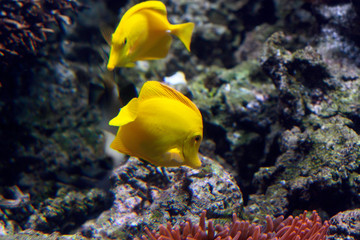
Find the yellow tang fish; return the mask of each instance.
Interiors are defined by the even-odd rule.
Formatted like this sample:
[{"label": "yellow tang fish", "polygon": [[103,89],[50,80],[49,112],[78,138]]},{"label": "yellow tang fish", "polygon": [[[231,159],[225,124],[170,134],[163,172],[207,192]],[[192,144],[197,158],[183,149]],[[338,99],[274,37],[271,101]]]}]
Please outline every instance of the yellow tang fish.
[{"label": "yellow tang fish", "polygon": [[143,85],[138,98],[134,98],[124,107],[120,111],[118,115],[109,122],[110,125],[119,127],[117,134],[110,147],[123,153],[143,159],[157,166],[164,166],[168,167],[185,165],[194,168],[198,168],[202,165],[198,155],[198,150],[203,137],[203,126],[201,114],[195,104],[182,94],[174,89],[156,81],[148,81]]},{"label": "yellow tang fish", "polygon": [[111,47],[109,59],[107,67],[110,71],[117,67],[133,67],[135,61],[142,60],[152,60],[166,57],[171,44],[172,38],[170,34],[176,35],[184,44],[188,51],[190,51],[190,46],[191,38],[194,27],[194,23],[188,23],[173,25],[168,22],[167,17],[167,13],[165,5],[159,1],[145,1],[134,6],[127,11],[122,18],[118,26],[112,36],[110,43]]}]

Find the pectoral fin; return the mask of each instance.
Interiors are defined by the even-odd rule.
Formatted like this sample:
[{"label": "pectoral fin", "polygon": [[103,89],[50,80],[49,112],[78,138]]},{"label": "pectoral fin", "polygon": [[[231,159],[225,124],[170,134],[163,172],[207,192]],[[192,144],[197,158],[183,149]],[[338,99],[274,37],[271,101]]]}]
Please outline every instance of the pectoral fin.
[{"label": "pectoral fin", "polygon": [[181,165],[184,161],[183,155],[182,154],[178,148],[174,148],[172,149],[171,149],[167,152],[165,154],[165,159],[170,162],[170,161],[174,161],[180,164],[178,165]]}]

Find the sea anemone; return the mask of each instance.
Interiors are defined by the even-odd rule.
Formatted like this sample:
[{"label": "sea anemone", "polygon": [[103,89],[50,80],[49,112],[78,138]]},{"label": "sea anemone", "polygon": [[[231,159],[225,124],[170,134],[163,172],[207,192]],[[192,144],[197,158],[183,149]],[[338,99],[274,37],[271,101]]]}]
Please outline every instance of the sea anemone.
[{"label": "sea anemone", "polygon": [[305,2],[309,2],[315,4],[337,4],[343,2],[348,2],[348,0],[304,0]]},{"label": "sea anemone", "polygon": [[307,211],[296,217],[290,216],[286,219],[282,216],[278,217],[274,220],[269,216],[266,217],[266,226],[264,227],[244,221],[239,221],[235,213],[234,212],[232,222],[230,225],[226,224],[222,226],[218,224],[215,227],[212,220],[208,220],[208,224],[206,229],[206,211],[203,211],[201,215],[199,224],[193,224],[189,219],[182,225],[173,227],[169,222],[166,227],[160,224],[159,232],[151,231],[147,228],[144,229],[148,237],[144,236],[135,239],[142,240],[198,240],[325,240],[327,231],[329,225],[327,221],[323,223],[315,210],[309,218],[306,216]]},{"label": "sea anemone", "polygon": [[65,14],[68,10],[73,11],[77,10],[79,6],[75,0],[60,0],[56,1],[48,0],[24,0],[20,1],[8,0],[1,0],[0,9],[0,64],[9,64],[9,58],[15,56],[20,56],[30,54],[35,55],[38,49],[47,38],[47,34],[54,31],[48,27],[50,23],[61,24],[61,22],[70,23],[70,18]]}]

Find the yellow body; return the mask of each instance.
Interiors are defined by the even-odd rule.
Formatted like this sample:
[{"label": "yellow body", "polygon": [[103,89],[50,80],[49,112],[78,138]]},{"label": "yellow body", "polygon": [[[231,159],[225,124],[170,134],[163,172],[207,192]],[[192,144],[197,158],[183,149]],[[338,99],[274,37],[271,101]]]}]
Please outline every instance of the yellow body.
[{"label": "yellow body", "polygon": [[141,90],[138,98],[134,98],[124,107],[120,111],[117,117],[111,120],[109,124],[113,126],[120,126],[115,138],[110,147],[123,153],[143,159],[157,166],[178,166],[185,165],[195,168],[201,167],[201,162],[198,156],[198,151],[203,135],[203,126],[201,113],[196,106],[189,99],[179,92],[174,89],[155,81],[149,81],[144,84]]},{"label": "yellow body", "polygon": [[171,44],[172,38],[170,34],[176,35],[184,44],[186,48],[190,51],[191,36],[194,28],[194,23],[188,23],[173,25],[168,22],[167,17],[167,13],[165,5],[159,1],[147,1],[138,4],[129,9],[122,18],[111,39],[111,49],[107,69],[112,70],[116,67],[130,67],[134,66],[134,62],[140,60],[150,60],[164,58],[167,54]]}]

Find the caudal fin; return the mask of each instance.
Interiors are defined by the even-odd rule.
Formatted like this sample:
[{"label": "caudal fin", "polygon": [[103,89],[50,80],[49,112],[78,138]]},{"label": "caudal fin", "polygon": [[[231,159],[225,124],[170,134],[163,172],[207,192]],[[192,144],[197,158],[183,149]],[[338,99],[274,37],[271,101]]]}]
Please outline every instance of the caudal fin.
[{"label": "caudal fin", "polygon": [[189,23],[185,23],[181,24],[171,25],[171,33],[177,36],[183,43],[189,52],[190,50],[190,46],[192,34],[194,27],[194,23],[190,22]]}]

